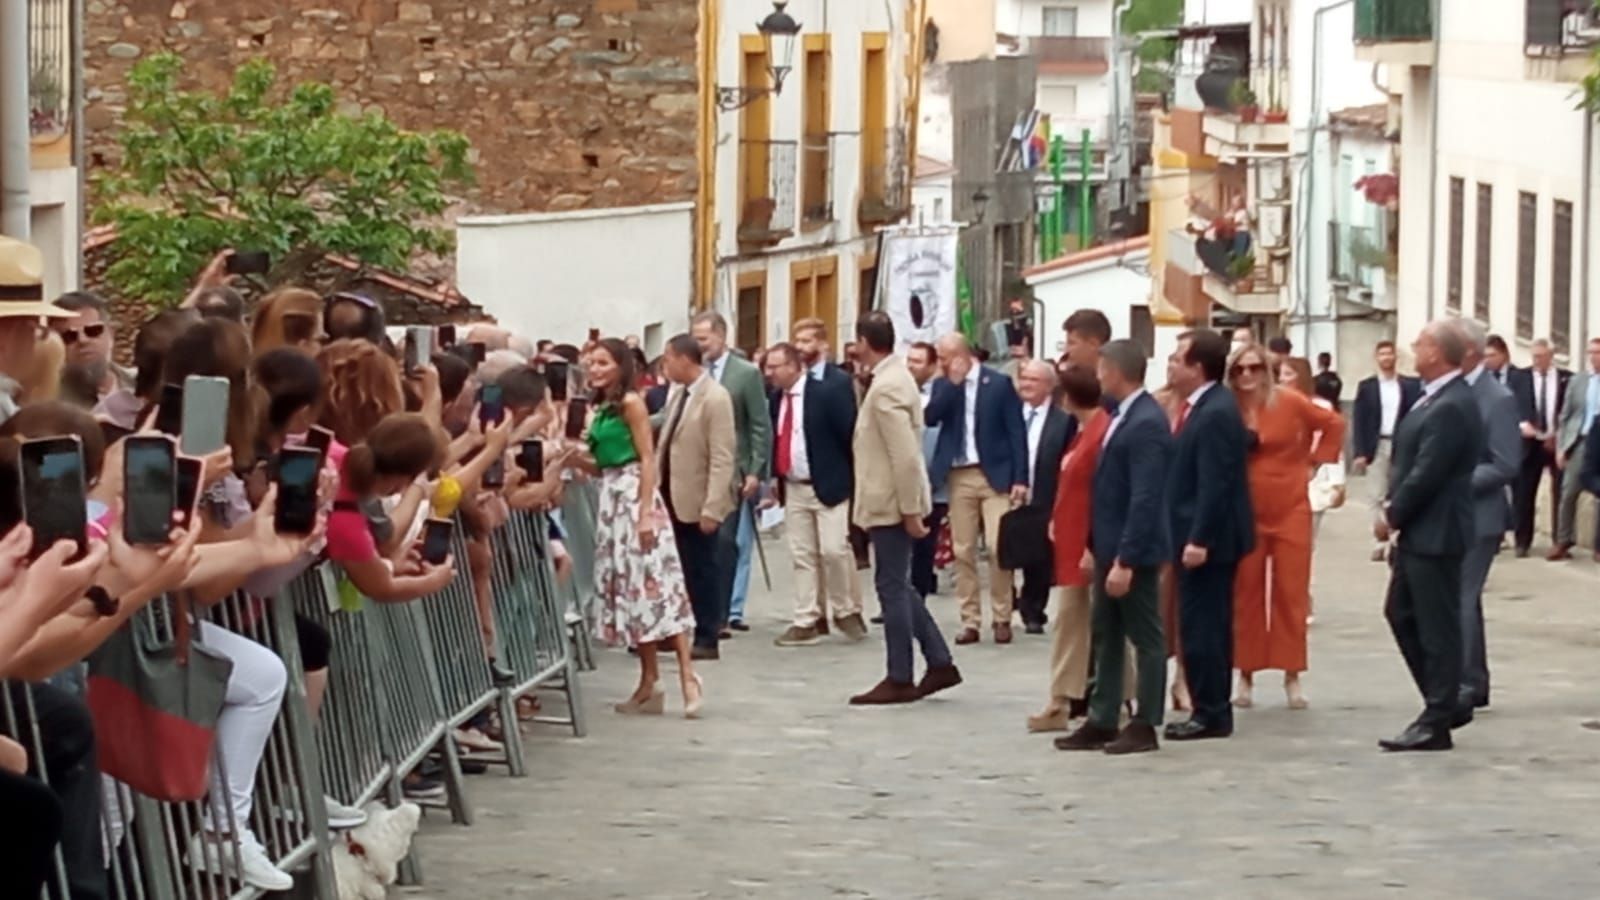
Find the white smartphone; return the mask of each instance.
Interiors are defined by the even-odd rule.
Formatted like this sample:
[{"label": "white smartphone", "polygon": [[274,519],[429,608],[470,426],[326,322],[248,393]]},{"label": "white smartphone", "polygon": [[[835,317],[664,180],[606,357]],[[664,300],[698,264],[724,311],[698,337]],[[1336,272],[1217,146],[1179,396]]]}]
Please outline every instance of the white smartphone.
[{"label": "white smartphone", "polygon": [[230,385],[226,378],[202,376],[190,376],[185,381],[184,386],[180,444],[181,453],[188,456],[203,457],[226,446]]}]

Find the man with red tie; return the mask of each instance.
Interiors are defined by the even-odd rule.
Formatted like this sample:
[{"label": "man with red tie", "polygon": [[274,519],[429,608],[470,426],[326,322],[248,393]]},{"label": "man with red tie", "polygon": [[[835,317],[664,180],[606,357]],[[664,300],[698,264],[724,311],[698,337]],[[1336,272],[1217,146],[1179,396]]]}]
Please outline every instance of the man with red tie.
[{"label": "man with red tie", "polygon": [[851,641],[863,640],[867,632],[858,597],[850,588],[855,562],[849,543],[849,501],[853,491],[851,443],[856,421],[855,396],[850,376],[833,366],[806,367],[796,346],[781,342],[768,350],[766,364],[774,438],[772,468],[779,498],[784,503],[786,526],[795,574],[796,602],[794,621],[775,642],[778,646],[806,646],[819,642],[824,618],[831,611],[836,628]]}]

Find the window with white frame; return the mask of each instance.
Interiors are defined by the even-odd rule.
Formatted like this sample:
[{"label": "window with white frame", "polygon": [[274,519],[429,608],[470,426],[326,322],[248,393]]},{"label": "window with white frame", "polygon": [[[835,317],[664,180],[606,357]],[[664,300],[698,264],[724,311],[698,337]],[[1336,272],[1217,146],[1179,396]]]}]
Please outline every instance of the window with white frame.
[{"label": "window with white frame", "polygon": [[1052,37],[1069,37],[1077,35],[1078,8],[1074,6],[1054,5],[1047,5],[1042,8],[1042,17],[1041,32],[1043,36]]}]

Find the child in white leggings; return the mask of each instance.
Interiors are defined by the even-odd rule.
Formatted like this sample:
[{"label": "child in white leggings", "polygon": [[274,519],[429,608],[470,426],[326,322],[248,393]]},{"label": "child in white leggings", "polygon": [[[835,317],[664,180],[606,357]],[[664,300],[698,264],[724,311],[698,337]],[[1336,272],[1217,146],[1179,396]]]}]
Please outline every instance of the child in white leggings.
[{"label": "child in white leggings", "polygon": [[[231,660],[234,665],[226,687],[225,701],[216,730],[216,749],[224,771],[212,770],[207,830],[223,834],[231,827],[221,804],[225,802],[232,812],[232,824],[240,843],[241,880],[266,891],[281,891],[293,887],[293,878],[274,865],[249,827],[257,772],[286,688],[287,672],[281,658],[263,645],[205,620],[199,623],[197,639],[205,647]],[[204,868],[217,870],[216,849],[206,854]],[[221,864],[231,868],[231,850],[223,849]],[[221,842],[208,842],[213,849]]]}]

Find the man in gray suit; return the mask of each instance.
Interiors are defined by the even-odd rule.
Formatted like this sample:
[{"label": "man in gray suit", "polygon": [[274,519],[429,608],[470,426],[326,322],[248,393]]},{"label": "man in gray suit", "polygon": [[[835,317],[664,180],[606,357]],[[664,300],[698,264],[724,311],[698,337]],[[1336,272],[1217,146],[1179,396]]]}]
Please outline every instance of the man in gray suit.
[{"label": "man in gray suit", "polygon": [[[1600,337],[1589,341],[1587,347],[1587,365],[1573,375],[1565,392],[1557,426],[1557,446],[1556,463],[1564,473],[1571,472],[1573,476],[1562,478],[1559,499],[1556,546],[1570,548],[1576,541],[1576,516],[1579,496],[1583,490],[1579,474],[1584,470],[1585,440],[1596,417],[1600,412]],[[1596,557],[1600,559],[1600,547],[1596,547]]]},{"label": "man in gray suit", "polygon": [[1462,671],[1457,722],[1464,724],[1471,719],[1466,711],[1489,705],[1489,685],[1482,597],[1488,574],[1512,515],[1508,492],[1519,471],[1521,451],[1517,406],[1513,394],[1493,377],[1486,377],[1484,362],[1487,334],[1481,324],[1463,318],[1455,321],[1465,340],[1466,351],[1462,366],[1465,380],[1472,387],[1483,425],[1483,450],[1471,477],[1475,534],[1462,561],[1461,583]]},{"label": "man in gray suit", "polygon": [[727,320],[715,311],[697,313],[691,324],[691,334],[701,348],[706,371],[729,392],[733,401],[737,439],[736,463],[740,508],[724,522],[719,537],[718,571],[722,575],[724,604],[718,628],[745,631],[744,616],[755,536],[752,500],[768,476],[772,447],[772,428],[764,378],[755,365],[729,350]]}]

